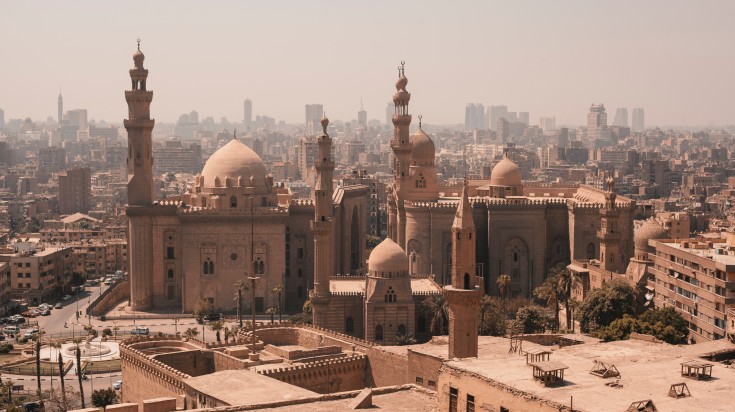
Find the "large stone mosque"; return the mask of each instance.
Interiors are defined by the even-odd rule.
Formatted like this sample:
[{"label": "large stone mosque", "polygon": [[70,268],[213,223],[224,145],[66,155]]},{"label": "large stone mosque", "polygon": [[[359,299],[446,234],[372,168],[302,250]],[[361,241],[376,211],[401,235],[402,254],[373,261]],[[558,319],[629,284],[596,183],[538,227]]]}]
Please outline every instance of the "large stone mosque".
[{"label": "large stone mosque", "polygon": [[[623,273],[633,254],[633,222],[636,203],[614,193],[614,181],[609,178],[607,190],[577,185],[524,184],[518,165],[506,155],[492,170],[490,180],[466,179],[463,187],[448,187],[439,185],[435,163],[435,144],[421,126],[410,135],[408,80],[401,66],[395,92],[394,135],[392,140],[394,181],[388,190],[389,237],[374,249],[366,263],[365,228],[367,186],[333,186],[332,141],[327,132],[328,119],[322,118],[323,131],[317,138],[319,155],[315,164],[317,176],[311,201],[292,200],[288,190],[276,184],[258,155],[235,137],[212,155],[186,195],[160,202],[153,202],[150,105],[153,93],[145,88],[148,71],[143,68],[143,54],[138,50],[134,56],[135,67],[130,72],[133,90],[125,92],[130,111],[125,123],[129,141],[129,195],[131,302],[133,309],[179,308],[185,312],[193,311],[198,301],[207,300],[219,310],[233,310],[233,285],[248,276],[260,276],[256,290],[256,310],[278,305],[272,287],[286,285],[286,307],[297,308],[307,297],[313,304],[315,325],[383,344],[394,343],[398,334],[419,336],[428,329],[420,305],[428,296],[442,293],[442,285],[459,290],[480,290],[491,295],[497,293],[496,279],[501,273],[511,276],[510,294],[528,298],[553,267],[573,261],[592,261],[608,272]],[[475,301],[461,294],[444,291],[449,301]],[[468,237],[459,248],[463,233]]]}]

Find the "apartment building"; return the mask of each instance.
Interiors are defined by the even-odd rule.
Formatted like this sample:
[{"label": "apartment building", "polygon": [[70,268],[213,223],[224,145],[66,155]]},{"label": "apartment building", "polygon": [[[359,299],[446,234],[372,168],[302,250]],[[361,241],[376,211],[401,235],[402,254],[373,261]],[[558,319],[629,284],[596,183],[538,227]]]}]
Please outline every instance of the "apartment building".
[{"label": "apartment building", "polygon": [[10,297],[16,299],[23,299],[33,305],[41,303],[49,299],[53,294],[65,292],[71,279],[72,265],[72,249],[68,247],[46,247],[24,242],[12,244],[13,249],[11,253],[0,254],[0,262],[9,262],[10,270]]}]

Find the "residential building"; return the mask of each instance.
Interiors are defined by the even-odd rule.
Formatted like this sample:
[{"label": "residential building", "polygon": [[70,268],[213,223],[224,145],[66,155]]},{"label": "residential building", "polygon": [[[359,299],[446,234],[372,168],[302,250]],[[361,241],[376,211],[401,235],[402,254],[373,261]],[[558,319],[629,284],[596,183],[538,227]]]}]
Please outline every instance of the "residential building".
[{"label": "residential building", "polygon": [[88,166],[84,168],[74,168],[58,174],[59,184],[59,212],[62,214],[71,214],[79,212],[88,213],[92,207],[91,182],[91,170]]}]

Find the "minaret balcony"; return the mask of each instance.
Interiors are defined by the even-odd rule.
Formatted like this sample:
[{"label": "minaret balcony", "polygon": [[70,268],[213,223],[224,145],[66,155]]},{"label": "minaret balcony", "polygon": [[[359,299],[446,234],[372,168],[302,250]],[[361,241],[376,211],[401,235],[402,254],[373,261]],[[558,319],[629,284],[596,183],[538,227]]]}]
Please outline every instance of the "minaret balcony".
[{"label": "minaret balcony", "polygon": [[616,241],[621,239],[620,233],[618,232],[607,232],[602,230],[598,230],[596,234],[598,238],[599,239],[605,241]]},{"label": "minaret balcony", "polygon": [[141,128],[143,129],[148,128],[152,129],[155,124],[155,119],[137,119],[124,119],[124,128]]}]

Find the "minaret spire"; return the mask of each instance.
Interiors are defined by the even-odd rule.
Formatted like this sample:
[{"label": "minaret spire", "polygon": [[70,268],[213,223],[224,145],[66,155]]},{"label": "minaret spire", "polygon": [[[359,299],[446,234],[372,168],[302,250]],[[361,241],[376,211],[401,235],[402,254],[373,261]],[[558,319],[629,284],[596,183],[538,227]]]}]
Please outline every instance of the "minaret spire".
[{"label": "minaret spire", "polygon": [[324,327],[323,318],[325,312],[320,305],[328,301],[330,293],[329,284],[329,278],[333,273],[332,255],[333,251],[333,180],[334,163],[331,157],[331,145],[332,141],[327,132],[329,121],[324,114],[321,120],[323,132],[318,138],[318,157],[315,163],[317,177],[313,195],[314,207],[314,219],[311,226],[314,237],[314,289],[311,293],[311,299],[314,306],[314,323]]},{"label": "minaret spire", "polygon": [[401,61],[401,65],[398,68],[398,79],[395,84],[396,90],[393,99],[395,110],[392,120],[394,127],[394,137],[391,142],[391,147],[394,153],[395,158],[393,167],[395,183],[395,191],[396,215],[388,219],[398,227],[389,229],[396,233],[395,242],[405,250],[406,246],[406,214],[404,204],[409,188],[409,173],[412,144],[410,143],[409,130],[411,119],[408,108],[411,95],[406,89],[408,81],[405,75],[405,61]]},{"label": "minaret spire", "polygon": [[131,81],[131,90],[124,92],[129,110],[129,118],[124,120],[124,125],[128,133],[128,205],[143,206],[150,205],[153,199],[152,156],[152,131],[155,122],[150,116],[150,106],[154,92],[145,90],[148,72],[143,65],[145,57],[140,50],[140,39],[138,39],[138,48],[133,56],[134,68],[129,70]]}]

